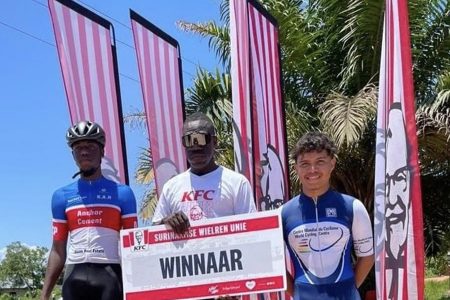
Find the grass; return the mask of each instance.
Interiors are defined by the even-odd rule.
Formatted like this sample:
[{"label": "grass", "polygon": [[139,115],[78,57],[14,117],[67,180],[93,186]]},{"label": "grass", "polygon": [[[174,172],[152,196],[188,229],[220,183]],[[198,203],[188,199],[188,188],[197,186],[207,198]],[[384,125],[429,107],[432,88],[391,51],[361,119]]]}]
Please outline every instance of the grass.
[{"label": "grass", "polygon": [[448,280],[440,281],[426,281],[425,284],[425,300],[450,300],[450,279],[446,279]]}]

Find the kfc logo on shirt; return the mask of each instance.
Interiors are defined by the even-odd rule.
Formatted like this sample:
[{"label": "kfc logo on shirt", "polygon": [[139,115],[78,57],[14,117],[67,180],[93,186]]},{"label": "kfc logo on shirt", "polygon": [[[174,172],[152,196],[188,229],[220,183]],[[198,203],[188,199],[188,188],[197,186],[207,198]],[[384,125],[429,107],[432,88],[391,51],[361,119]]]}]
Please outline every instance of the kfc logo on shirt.
[{"label": "kfc logo on shirt", "polygon": [[213,200],[214,192],[216,191],[212,190],[198,190],[194,191],[184,192],[183,196],[182,197],[181,202],[191,201],[206,200]]},{"label": "kfc logo on shirt", "polygon": [[204,216],[204,214],[201,208],[197,205],[190,209],[189,215],[191,220],[196,221],[201,220]]}]

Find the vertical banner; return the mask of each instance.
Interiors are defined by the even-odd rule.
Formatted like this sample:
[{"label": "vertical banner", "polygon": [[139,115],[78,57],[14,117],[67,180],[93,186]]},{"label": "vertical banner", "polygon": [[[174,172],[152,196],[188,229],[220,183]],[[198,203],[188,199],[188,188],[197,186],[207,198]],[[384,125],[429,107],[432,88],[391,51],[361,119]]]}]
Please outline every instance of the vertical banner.
[{"label": "vertical banner", "polygon": [[128,178],[123,124],[118,76],[118,70],[113,28],[111,23],[73,1],[67,0],[49,0],[48,5],[54,30],[59,58],[70,114],[71,124],[84,120],[95,121],[105,129],[106,138],[105,155],[102,164],[102,171],[104,176],[117,182],[128,183]]},{"label": "vertical banner", "polygon": [[281,77],[278,35],[278,26],[275,19],[256,1],[252,0],[248,2],[251,73],[251,99],[253,111],[253,134],[253,149],[256,189],[255,196],[259,210],[269,210],[278,208],[289,198],[288,191],[288,170],[285,121],[281,89]]},{"label": "vertical banner", "polygon": [[376,164],[374,221],[375,229],[375,262],[377,293],[377,299],[410,300],[424,298],[424,249],[420,178],[420,172],[418,162],[418,149],[416,131],[414,96],[407,0],[387,0],[384,24],[384,33],[380,71],[380,84],[377,119]]},{"label": "vertical banner", "polygon": [[[281,85],[281,69],[278,38],[278,26],[275,19],[255,0],[230,0],[231,71],[232,79],[234,142],[236,162],[236,169],[248,178],[254,189],[256,204],[259,210],[269,210],[278,208],[289,199],[287,149],[284,109]],[[250,299],[279,299],[285,296],[281,294],[273,293],[261,295],[251,295]]]},{"label": "vertical banner", "polygon": [[235,167],[237,171],[245,175],[253,187],[255,183],[254,177],[252,143],[252,125],[250,93],[250,73],[249,38],[247,4],[247,0],[229,0],[230,8],[230,32],[231,64],[233,111],[233,134],[235,154]]},{"label": "vertical banner", "polygon": [[186,170],[187,164],[181,141],[182,128],[184,116],[184,104],[182,83],[180,50],[177,41],[135,12],[130,9],[130,15],[139,71],[142,92],[143,96],[150,142],[157,194],[159,195],[165,182],[172,177]]}]

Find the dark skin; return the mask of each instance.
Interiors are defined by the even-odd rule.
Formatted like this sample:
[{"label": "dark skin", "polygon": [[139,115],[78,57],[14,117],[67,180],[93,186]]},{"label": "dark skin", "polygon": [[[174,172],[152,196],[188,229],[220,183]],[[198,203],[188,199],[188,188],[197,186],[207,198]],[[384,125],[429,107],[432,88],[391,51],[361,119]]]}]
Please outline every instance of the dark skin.
[{"label": "dark skin", "polygon": [[[190,166],[190,171],[194,174],[200,176],[211,172],[218,168],[218,166],[215,161],[214,154],[217,144],[217,140],[216,136],[211,136],[210,142],[204,146],[195,145],[185,149],[186,156]],[[190,226],[189,219],[184,213],[180,211],[173,214],[163,219],[159,224],[167,224],[178,234],[182,234],[186,232]],[[193,120],[185,123],[183,127],[183,136],[188,134],[195,133],[195,132],[208,134],[202,126],[201,122]]]},{"label": "dark skin", "polygon": [[[91,175],[86,176],[82,173],[80,173],[81,178],[85,180],[94,180],[98,179],[103,175],[100,167],[102,158],[104,154],[104,147],[94,141],[88,140],[83,140],[73,144],[72,149],[72,154],[77,165],[81,171],[95,170]],[[46,300],[50,299],[52,291],[63,269],[66,259],[66,250],[67,240],[53,240],[52,247],[49,256],[47,268],[43,286],[40,298],[42,300]]]}]

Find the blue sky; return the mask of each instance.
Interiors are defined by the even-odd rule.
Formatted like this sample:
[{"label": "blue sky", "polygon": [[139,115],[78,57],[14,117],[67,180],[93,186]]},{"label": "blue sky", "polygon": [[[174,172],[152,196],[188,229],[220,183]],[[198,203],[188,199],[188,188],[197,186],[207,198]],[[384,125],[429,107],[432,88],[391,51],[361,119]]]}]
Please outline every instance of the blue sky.
[{"label": "blue sky", "polygon": [[[0,250],[16,240],[26,244],[47,247],[51,247],[51,216],[50,201],[54,190],[71,182],[71,177],[77,170],[65,141],[65,132],[69,125],[68,109],[55,44],[53,32],[46,0],[16,0],[0,2],[0,131],[1,142],[0,163],[0,187],[1,191],[0,208]],[[195,35],[180,31],[175,24],[178,19],[194,22],[212,20],[218,20],[220,0],[174,0],[126,1],[82,0],[81,4],[101,15],[114,24],[116,36],[123,110],[125,114],[143,109],[141,89],[138,81],[138,74],[135,54],[129,20],[129,7],[178,40],[181,47],[184,87],[190,87],[198,64],[211,71],[220,66],[213,53],[209,51],[207,40]],[[135,184],[133,177],[138,155],[141,147],[147,147],[146,132],[132,129],[126,125],[125,132],[129,172],[131,185],[138,198],[142,193],[143,188]]]}]

